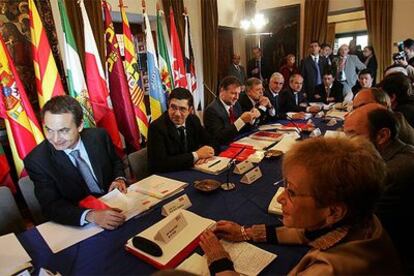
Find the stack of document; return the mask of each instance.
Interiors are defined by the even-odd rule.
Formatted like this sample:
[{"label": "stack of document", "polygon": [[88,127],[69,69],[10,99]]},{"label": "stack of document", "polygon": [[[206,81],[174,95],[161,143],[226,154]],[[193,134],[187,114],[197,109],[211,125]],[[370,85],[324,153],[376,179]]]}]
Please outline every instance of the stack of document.
[{"label": "stack of document", "polygon": [[157,175],[152,175],[144,179],[135,183],[128,188],[131,190],[155,197],[159,199],[163,199],[176,193],[183,190],[188,184],[184,182],[164,177]]},{"label": "stack of document", "polygon": [[226,157],[214,156],[212,159],[205,163],[195,165],[193,169],[209,174],[217,175],[220,174],[228,169],[228,166],[231,159]]},{"label": "stack of document", "polygon": [[[0,275],[13,275],[24,270],[32,268],[31,261],[30,257],[20,243],[14,233],[11,233],[0,237],[0,248],[2,248],[0,251]],[[31,275],[28,272],[27,275]]]},{"label": "stack of document", "polygon": [[285,153],[290,150],[290,149],[293,145],[297,143],[297,140],[300,136],[296,133],[292,133],[284,136],[281,141],[271,148],[271,150],[278,150],[283,152],[284,153]]}]

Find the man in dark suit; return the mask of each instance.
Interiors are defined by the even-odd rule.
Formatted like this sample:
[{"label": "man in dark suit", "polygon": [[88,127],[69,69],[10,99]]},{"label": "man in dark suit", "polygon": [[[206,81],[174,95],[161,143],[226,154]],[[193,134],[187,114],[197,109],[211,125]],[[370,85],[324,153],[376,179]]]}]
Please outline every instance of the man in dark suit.
[{"label": "man in dark suit", "polygon": [[242,108],[242,111],[245,112],[251,111],[254,107],[258,109],[260,113],[259,121],[257,121],[257,124],[262,124],[268,121],[268,119],[275,116],[276,112],[269,99],[269,98],[263,95],[263,86],[261,80],[253,77],[248,79],[246,83],[246,92],[240,94],[239,102]]},{"label": "man in dark suit", "polygon": [[242,112],[241,106],[238,102],[241,84],[239,80],[233,76],[227,76],[220,82],[219,89],[219,96],[211,103],[207,107],[204,112],[204,124],[207,130],[212,136],[215,141],[220,145],[227,145],[242,131],[248,128],[248,125],[252,124],[256,118],[260,116],[260,112],[254,108],[252,111]]},{"label": "man in dark suit", "polygon": [[147,146],[148,158],[148,164],[150,172],[163,172],[183,170],[193,167],[195,163],[200,164],[207,161],[210,158],[214,156],[214,150],[211,146],[209,135],[206,130],[202,127],[200,121],[197,116],[192,114],[193,110],[193,96],[186,88],[175,88],[170,94],[168,102],[168,110],[160,117],[150,124],[148,135],[148,142]]},{"label": "man in dark suit", "polygon": [[315,90],[315,93],[311,101],[320,102],[327,103],[325,104],[336,102],[342,102],[343,100],[343,85],[335,79],[332,72],[330,71],[326,71],[323,75],[323,83],[317,86]]},{"label": "man in dark suit", "polygon": [[322,84],[323,72],[327,70],[329,66],[325,57],[324,57],[319,54],[320,50],[319,41],[312,41],[310,44],[310,55],[308,56],[302,61],[301,70],[302,77],[304,78],[304,91],[308,96],[308,97],[312,98],[316,86]]},{"label": "man in dark suit", "polygon": [[274,115],[272,119],[281,119],[285,118],[285,114],[281,112],[280,103],[279,104],[280,98],[280,92],[281,92],[284,85],[284,78],[282,74],[278,72],[276,72],[271,75],[269,82],[269,86],[267,90],[265,90],[264,94],[270,101],[275,110],[275,117]]},{"label": "man in dark suit", "polygon": [[240,55],[237,54],[233,54],[232,59],[232,64],[229,66],[227,71],[229,76],[233,76],[237,78],[243,86],[245,86],[244,85],[246,78],[245,68],[241,65],[240,64]]},{"label": "man in dark suit", "polygon": [[254,77],[259,79],[267,83],[268,78],[270,74],[269,72],[268,63],[265,59],[262,54],[262,50],[258,47],[254,47],[252,51],[253,53],[253,58],[248,61],[247,68],[247,75],[249,78]]},{"label": "man in dark suit", "polygon": [[48,101],[43,108],[42,115],[46,139],[33,150],[24,160],[25,167],[35,186],[35,194],[38,199],[44,213],[48,218],[59,223],[77,226],[81,226],[91,222],[95,223],[106,229],[113,229],[124,223],[125,217],[119,211],[110,209],[104,210],[89,210],[78,206],[78,202],[91,194],[99,196],[116,188],[126,193],[126,180],[124,176],[123,165],[115,152],[114,147],[107,133],[102,129],[95,128],[91,129],[83,129],[83,115],[82,108],[76,100],[69,96],[57,96]]}]

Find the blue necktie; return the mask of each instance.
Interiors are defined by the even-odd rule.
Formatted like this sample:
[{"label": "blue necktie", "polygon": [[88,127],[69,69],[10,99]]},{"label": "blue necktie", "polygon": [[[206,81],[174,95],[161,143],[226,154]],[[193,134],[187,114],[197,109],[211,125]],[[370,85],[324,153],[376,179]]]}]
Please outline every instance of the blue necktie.
[{"label": "blue necktie", "polygon": [[295,93],[295,100],[297,107],[299,104],[298,93]]},{"label": "blue necktie", "polygon": [[316,81],[316,85],[320,85],[322,83],[320,70],[317,60],[316,56],[314,59],[317,71]]},{"label": "blue necktie", "polygon": [[76,165],[80,173],[88,187],[91,193],[96,194],[102,194],[103,192],[100,188],[92,173],[92,172],[89,166],[86,162],[80,155],[80,154],[79,150],[75,150],[71,152],[70,153],[70,154],[75,160]]}]

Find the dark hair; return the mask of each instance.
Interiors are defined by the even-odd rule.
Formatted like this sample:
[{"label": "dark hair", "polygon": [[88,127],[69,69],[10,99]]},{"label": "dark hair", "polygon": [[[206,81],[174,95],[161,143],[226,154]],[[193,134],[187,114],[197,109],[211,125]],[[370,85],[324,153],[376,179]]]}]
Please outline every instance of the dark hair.
[{"label": "dark hair", "polygon": [[262,49],[260,47],[256,46],[251,49],[253,50],[258,49],[261,53],[262,51]]},{"label": "dark hair", "polygon": [[368,74],[372,77],[370,78],[373,78],[373,74],[371,70],[367,68],[366,69],[362,69],[358,74],[358,78],[362,75]]},{"label": "dark hair", "polygon": [[403,41],[403,44],[404,48],[410,48],[414,47],[414,40],[412,39],[407,39]]},{"label": "dark hair", "polygon": [[378,86],[384,90],[389,96],[395,95],[398,104],[402,104],[409,101],[409,100],[411,93],[411,84],[409,78],[403,74],[398,72],[399,73],[393,73],[386,76]]},{"label": "dark hair", "polygon": [[260,79],[253,77],[249,78],[246,82],[246,91],[249,91],[253,86],[257,85],[262,84],[262,81]]},{"label": "dark hair", "polygon": [[332,48],[331,45],[330,45],[327,43],[322,43],[320,46],[322,49],[327,47]]},{"label": "dark hair", "polygon": [[68,95],[64,95],[60,96],[55,96],[45,103],[41,112],[42,122],[44,119],[45,113],[48,112],[55,114],[71,113],[73,115],[76,126],[80,126],[82,122],[83,117],[83,113],[82,108],[78,101],[74,98]]},{"label": "dark hair", "polygon": [[183,100],[187,100],[188,101],[188,105],[189,107],[193,107],[193,96],[190,91],[184,88],[179,87],[172,90],[168,98],[168,103],[170,103],[171,99]]},{"label": "dark hair", "polygon": [[225,76],[221,81],[219,85],[219,89],[222,89],[227,90],[230,85],[237,85],[235,86],[240,87],[242,84],[239,79],[234,76]]},{"label": "dark hair", "polygon": [[370,50],[371,51],[373,56],[375,55],[375,52],[373,46],[367,45],[369,46],[365,46],[364,49],[366,48]]},{"label": "dark hair", "polygon": [[391,134],[391,139],[395,139],[395,137],[397,137],[399,130],[399,124],[394,115],[393,112],[386,109],[379,109],[373,110],[368,113],[368,123],[369,133],[371,141],[375,141],[375,138],[378,133],[381,129],[386,128],[390,130]]},{"label": "dark hair", "polygon": [[329,69],[325,69],[323,72],[323,76],[327,75],[331,75],[334,76],[334,75],[331,69],[327,68]]},{"label": "dark hair", "polygon": [[318,40],[312,40],[310,43],[310,44],[317,43],[319,47],[320,45]]}]

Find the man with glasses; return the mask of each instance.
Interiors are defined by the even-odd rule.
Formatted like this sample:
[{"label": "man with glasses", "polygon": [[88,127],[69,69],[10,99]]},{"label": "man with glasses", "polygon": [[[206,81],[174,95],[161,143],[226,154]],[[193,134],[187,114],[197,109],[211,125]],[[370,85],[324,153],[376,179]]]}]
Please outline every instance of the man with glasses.
[{"label": "man with glasses", "polygon": [[202,127],[199,118],[192,114],[193,110],[193,99],[192,95],[187,89],[181,88],[175,88],[170,94],[168,102],[168,110],[160,117],[152,123],[149,128],[147,149],[148,151],[148,164],[150,172],[165,172],[182,170],[190,168],[196,164],[200,164],[206,162],[210,158],[214,156],[214,150],[210,143],[209,135],[206,130]]}]

